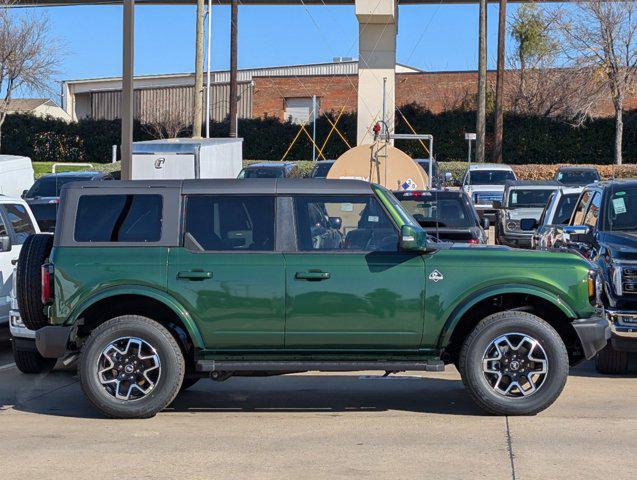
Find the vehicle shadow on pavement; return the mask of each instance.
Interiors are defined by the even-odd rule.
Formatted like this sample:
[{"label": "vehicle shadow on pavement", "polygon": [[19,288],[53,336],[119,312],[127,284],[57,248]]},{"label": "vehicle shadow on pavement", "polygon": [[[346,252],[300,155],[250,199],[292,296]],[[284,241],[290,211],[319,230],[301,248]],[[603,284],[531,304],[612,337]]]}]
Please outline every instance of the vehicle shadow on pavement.
[{"label": "vehicle shadow on pavement", "polygon": [[[403,376],[393,376],[385,378],[378,376],[330,375],[289,375],[280,377],[252,378],[232,378],[224,382],[216,382],[206,379],[201,380],[187,391],[181,393],[177,398],[162,414],[204,412],[219,413],[236,412],[257,413],[310,412],[339,414],[351,412],[370,412],[399,411],[434,414],[485,416],[484,412],[475,405],[465,391],[460,380],[450,379]],[[65,417],[86,418],[104,418],[91,406],[82,393],[76,376],[71,372],[53,372],[47,381],[55,380],[54,385],[50,383],[48,391],[38,391],[14,403],[5,399],[0,402],[0,409],[9,408],[22,412]]]}]

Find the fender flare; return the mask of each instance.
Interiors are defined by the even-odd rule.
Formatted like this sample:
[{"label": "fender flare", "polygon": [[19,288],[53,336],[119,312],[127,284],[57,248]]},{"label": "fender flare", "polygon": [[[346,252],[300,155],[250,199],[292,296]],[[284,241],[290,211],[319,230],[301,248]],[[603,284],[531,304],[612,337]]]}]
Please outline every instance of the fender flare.
[{"label": "fender flare", "polygon": [[121,295],[135,295],[147,297],[157,301],[163,304],[175,313],[183,323],[196,348],[205,349],[203,338],[196,324],[186,309],[177,301],[172,297],[160,290],[142,285],[136,286],[127,285],[120,287],[109,287],[101,290],[85,299],[74,308],[64,324],[69,325],[75,324],[78,319],[84,311],[101,300]]},{"label": "fender flare", "polygon": [[569,318],[576,319],[577,315],[573,309],[561,299],[559,295],[540,287],[525,285],[497,285],[488,287],[477,292],[462,300],[454,309],[448,317],[439,336],[437,346],[439,350],[449,345],[453,332],[463,316],[473,307],[480,302],[492,296],[504,294],[525,294],[535,296],[543,299],[549,302],[559,309]]}]

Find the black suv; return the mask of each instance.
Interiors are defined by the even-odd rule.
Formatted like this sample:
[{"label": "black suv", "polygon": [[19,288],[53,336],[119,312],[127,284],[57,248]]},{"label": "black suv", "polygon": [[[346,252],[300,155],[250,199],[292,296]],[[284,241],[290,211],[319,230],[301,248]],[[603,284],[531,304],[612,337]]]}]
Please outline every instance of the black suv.
[{"label": "black suv", "polygon": [[608,345],[599,355],[596,362],[597,370],[603,373],[624,373],[628,367],[628,352],[637,352],[637,180],[615,181],[592,184],[585,188],[575,208],[568,226],[556,227],[554,247],[558,248],[574,250],[598,264],[602,274],[598,277],[600,300],[612,325],[612,337]]}]

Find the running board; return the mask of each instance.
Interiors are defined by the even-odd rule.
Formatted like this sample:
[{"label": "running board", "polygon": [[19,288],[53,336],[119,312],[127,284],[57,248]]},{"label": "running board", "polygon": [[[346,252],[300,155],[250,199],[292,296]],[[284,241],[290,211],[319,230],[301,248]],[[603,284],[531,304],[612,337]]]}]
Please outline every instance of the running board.
[{"label": "running board", "polygon": [[196,371],[201,372],[216,372],[265,371],[280,372],[315,371],[336,372],[373,370],[388,371],[421,371],[442,372],[446,368],[441,360],[431,361],[346,361],[246,361],[224,360],[201,360],[196,362]]}]

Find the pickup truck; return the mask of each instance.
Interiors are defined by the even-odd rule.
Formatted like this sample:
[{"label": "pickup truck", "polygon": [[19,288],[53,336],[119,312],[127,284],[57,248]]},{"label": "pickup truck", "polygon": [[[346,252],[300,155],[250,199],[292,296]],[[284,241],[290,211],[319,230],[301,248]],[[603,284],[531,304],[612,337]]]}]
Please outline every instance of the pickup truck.
[{"label": "pickup truck", "polygon": [[602,182],[589,185],[583,191],[566,226],[553,228],[544,234],[540,244],[550,245],[553,250],[577,252],[596,264],[599,272],[597,291],[600,297],[599,301],[605,308],[605,314],[611,323],[612,337],[608,345],[596,358],[597,369],[600,373],[615,374],[625,373],[628,368],[630,352],[637,352],[637,181],[632,180]]},{"label": "pickup truck", "polygon": [[220,381],[235,375],[272,375],[310,371],[442,371],[447,363],[457,365],[469,395],[487,412],[503,415],[532,415],[548,407],[559,396],[567,379],[569,366],[592,357],[606,345],[610,327],[597,308],[596,273],[588,261],[574,254],[522,251],[476,245],[454,246],[429,242],[426,233],[389,191],[380,186],[356,180],[283,179],[246,179],[240,180],[131,181],[73,183],[63,188],[56,236],[35,235],[28,238],[18,263],[18,302],[25,325],[36,332],[36,345],[43,358],[79,357],[79,381],[88,400],[106,416],[121,418],[149,418],[169,405],[178,393],[204,377]]}]

